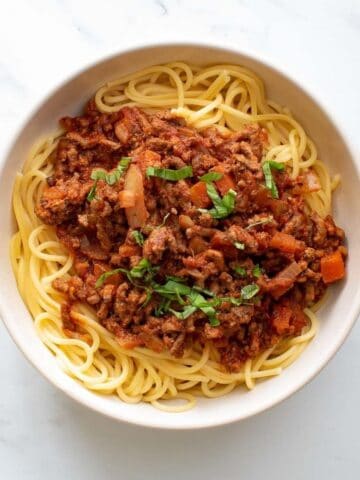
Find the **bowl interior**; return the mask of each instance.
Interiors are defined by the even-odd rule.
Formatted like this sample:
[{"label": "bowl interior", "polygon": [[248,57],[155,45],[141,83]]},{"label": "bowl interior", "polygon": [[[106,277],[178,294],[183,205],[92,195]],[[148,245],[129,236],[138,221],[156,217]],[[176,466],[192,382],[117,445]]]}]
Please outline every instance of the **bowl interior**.
[{"label": "bowl interior", "polygon": [[[0,295],[0,311],[10,333],[27,358],[53,383],[68,394],[85,405],[114,418],[144,425],[168,428],[196,428],[226,423],[253,415],[277,403],[298,389],[318,372],[337,350],[345,338],[356,318],[360,302],[357,280],[357,266],[360,262],[360,218],[357,211],[357,201],[360,184],[358,172],[351,154],[341,134],[333,121],[303,89],[279,71],[254,58],[232,50],[200,45],[161,45],[137,49],[118,54],[83,71],[64,83],[41,103],[40,107],[33,113],[13,142],[8,154],[1,162],[0,190],[1,194],[0,211],[0,270],[3,274]],[[341,173],[342,182],[335,195],[334,204],[334,215],[338,224],[346,230],[351,262],[347,263],[347,279],[332,289],[326,303],[319,313],[320,329],[317,336],[294,364],[286,369],[280,376],[258,384],[254,390],[246,394],[241,388],[222,398],[212,400],[200,398],[195,409],[179,414],[171,414],[155,410],[147,404],[129,405],[109,396],[100,396],[87,390],[62,372],[51,354],[37,337],[31,317],[19,296],[9,260],[9,240],[14,230],[14,221],[11,210],[11,194],[15,173],[21,169],[31,145],[39,138],[57,129],[57,121],[61,116],[79,113],[85,102],[103,82],[148,66],[175,60],[182,60],[196,64],[233,63],[243,65],[255,71],[265,82],[268,97],[283,105],[287,105],[316,143],[320,157],[328,166],[332,173]]]}]

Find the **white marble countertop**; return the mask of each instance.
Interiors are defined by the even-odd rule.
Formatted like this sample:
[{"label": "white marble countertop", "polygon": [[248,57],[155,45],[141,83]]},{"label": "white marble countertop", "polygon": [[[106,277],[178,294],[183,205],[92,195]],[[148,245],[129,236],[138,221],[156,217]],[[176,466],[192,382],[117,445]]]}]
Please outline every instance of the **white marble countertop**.
[{"label": "white marble countertop", "polygon": [[[139,479],[261,479],[358,479],[360,468],[360,326],[359,322],[337,356],[316,379],[294,396],[273,409],[247,421],[221,428],[194,432],[155,431],[112,422],[77,405],[45,381],[23,358],[1,324],[0,328],[1,376],[0,415],[0,479],[58,479],[95,480],[108,478]],[[1,150],[16,126],[38,98],[60,79],[93,57],[142,40],[198,38],[205,35],[253,48],[272,56],[309,83],[340,119],[355,145],[360,149],[360,137],[358,133],[360,98],[360,2],[356,0],[175,0],[134,0],[127,2],[119,0],[11,0],[1,3],[0,32],[0,91],[2,106],[0,112]]]}]

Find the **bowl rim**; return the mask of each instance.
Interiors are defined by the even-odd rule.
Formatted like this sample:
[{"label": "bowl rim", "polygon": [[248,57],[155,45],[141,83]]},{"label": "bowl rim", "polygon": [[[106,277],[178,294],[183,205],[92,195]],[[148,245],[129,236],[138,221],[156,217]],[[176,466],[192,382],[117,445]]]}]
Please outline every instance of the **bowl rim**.
[{"label": "bowl rim", "polygon": [[[21,121],[17,123],[14,129],[14,133],[10,135],[0,159],[0,179],[6,165],[6,161],[16,143],[19,136],[31,119],[56,92],[88,70],[102,63],[106,63],[119,56],[159,47],[182,47],[207,48],[227,52],[253,60],[283,77],[314,102],[330,121],[348,150],[359,181],[360,181],[360,162],[356,161],[356,148],[344,129],[334,120],[335,116],[331,109],[322,101],[321,94],[311,85],[308,79],[296,79],[270,55],[261,53],[253,48],[232,46],[226,39],[169,40],[161,39],[149,42],[133,42],[130,46],[118,47],[110,52],[97,54],[89,61],[84,62],[80,68],[74,68],[61,80],[52,85],[45,93],[34,100]],[[348,336],[360,313],[360,298],[356,296],[354,302],[347,314],[348,321],[327,357],[322,358],[308,377],[303,379],[290,390],[280,394],[275,398],[245,414],[238,414],[235,410],[233,417],[226,419],[206,418],[191,425],[173,424],[165,420],[158,421],[155,414],[150,421],[141,418],[129,419],[125,415],[107,411],[99,402],[99,397],[94,395],[94,402],[84,398],[72,389],[67,387],[49,374],[45,366],[35,360],[22,339],[12,328],[11,312],[8,307],[5,297],[0,288],[0,317],[13,341],[31,365],[43,375],[49,382],[75,401],[91,410],[114,420],[146,427],[173,430],[185,430],[215,427],[240,421],[266,411],[290,397],[305,386],[325,367],[338,351]]]}]

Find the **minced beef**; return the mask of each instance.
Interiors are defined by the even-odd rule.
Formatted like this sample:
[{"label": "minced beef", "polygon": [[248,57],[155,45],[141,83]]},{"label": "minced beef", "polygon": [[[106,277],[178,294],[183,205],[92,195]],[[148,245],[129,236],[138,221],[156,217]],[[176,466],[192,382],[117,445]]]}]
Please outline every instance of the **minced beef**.
[{"label": "minced beef", "polygon": [[[43,222],[55,226],[59,240],[68,248],[75,260],[72,279],[58,279],[53,284],[66,298],[61,311],[66,332],[80,328],[71,319],[71,307],[78,302],[85,302],[96,309],[99,322],[116,336],[123,348],[145,346],[159,352],[166,349],[177,358],[195,343],[211,342],[219,349],[223,365],[231,371],[237,371],[246,359],[255,356],[284,337],[299,334],[307,321],[302,309],[312,305],[321,298],[331,277],[323,278],[321,260],[335,255],[345,257],[344,234],[330,216],[322,219],[317,213],[309,213],[305,203],[306,179],[303,174],[293,181],[286,169],[272,172],[278,191],[278,199],[265,186],[261,162],[267,142],[267,131],[256,125],[247,125],[242,131],[226,135],[213,128],[199,132],[167,111],[154,114],[127,107],[110,114],[100,113],[92,100],[83,115],[75,118],[63,118],[60,123],[66,131],[54,154],[54,172],[50,178],[35,212]],[[212,183],[221,199],[230,191],[236,194],[233,207],[223,218],[215,218],[211,211],[214,206],[208,194],[206,183],[199,181],[199,176],[216,171],[222,177]],[[192,175],[174,182],[146,174],[149,167],[177,170],[192,166]],[[128,164],[112,181],[106,178],[91,179],[91,173],[101,168],[106,174],[115,173],[122,157],[130,157]],[[167,293],[158,288],[170,281],[186,287],[192,293]],[[244,287],[250,287],[255,294],[244,298]]]}]

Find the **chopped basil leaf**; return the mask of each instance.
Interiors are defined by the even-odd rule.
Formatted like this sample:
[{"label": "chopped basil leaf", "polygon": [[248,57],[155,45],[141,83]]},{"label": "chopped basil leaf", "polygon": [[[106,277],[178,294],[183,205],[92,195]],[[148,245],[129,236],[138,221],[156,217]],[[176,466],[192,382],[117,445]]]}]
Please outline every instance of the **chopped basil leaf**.
[{"label": "chopped basil leaf", "polygon": [[146,169],[146,174],[148,177],[153,176],[161,178],[165,180],[172,181],[176,181],[184,179],[193,176],[193,171],[191,166],[187,166],[179,169],[178,170],[155,167],[151,166]]},{"label": "chopped basil leaf", "polygon": [[[95,286],[97,288],[101,287],[107,278],[118,273],[124,273],[127,277],[130,282],[134,283],[133,279],[143,278],[147,282],[151,281],[153,277],[159,269],[160,267],[156,266],[152,266],[150,262],[145,258],[140,260],[139,264],[134,267],[129,271],[129,270],[122,268],[118,268],[103,273],[96,281]],[[146,288],[139,285],[135,285],[141,288]]]},{"label": "chopped basil leaf", "polygon": [[136,266],[131,269],[129,273],[131,277],[136,278],[143,278],[145,274],[149,274],[151,278],[158,270],[160,268],[152,266],[149,260],[145,258],[144,258],[140,260],[140,262]]},{"label": "chopped basil leaf", "polygon": [[106,279],[110,277],[119,273],[124,273],[127,275],[128,275],[129,271],[123,268],[116,268],[116,269],[105,272],[101,275],[98,278],[95,284],[95,287],[98,288],[102,286]]},{"label": "chopped basil leaf", "polygon": [[193,289],[194,290],[209,296],[212,297],[216,296],[215,295],[212,291],[209,290],[195,285],[195,286],[192,287]]},{"label": "chopped basil leaf", "polygon": [[160,303],[154,310],[154,315],[157,317],[159,317],[166,313],[170,310],[171,299],[163,298]]},{"label": "chopped basil leaf", "polygon": [[265,184],[267,189],[270,190],[271,194],[273,198],[279,198],[278,190],[274,179],[272,174],[271,169],[275,169],[279,171],[280,171],[284,170],[284,164],[278,162],[270,161],[265,161],[262,165],[262,167],[265,179]]},{"label": "chopped basil leaf", "polygon": [[209,317],[209,322],[211,326],[216,327],[214,326],[218,326],[220,325],[220,321],[219,320],[216,316],[212,317]]},{"label": "chopped basil leaf", "polygon": [[132,159],[132,157],[122,157],[117,167],[117,173],[118,171],[121,177],[126,170],[130,163]]},{"label": "chopped basil leaf", "polygon": [[127,168],[131,161],[131,157],[122,157],[117,166],[115,170],[109,173],[105,171],[100,169],[96,170],[93,170],[90,177],[94,180],[104,180],[107,184],[112,185],[116,183],[120,178]]},{"label": "chopped basil leaf", "polygon": [[181,319],[185,320],[197,310],[197,308],[191,305],[186,305],[182,311],[176,311],[172,309],[168,309],[179,319]]},{"label": "chopped basil leaf", "polygon": [[285,167],[285,165],[283,163],[270,160],[264,163],[268,163],[272,169],[275,169],[279,171],[283,171]]},{"label": "chopped basil leaf", "polygon": [[240,242],[234,242],[234,246],[238,249],[240,250],[244,250],[245,248],[245,244]]},{"label": "chopped basil leaf", "polygon": [[157,285],[157,283],[154,287],[154,291],[160,294],[161,295],[189,295],[191,291],[191,288],[183,283],[170,279],[163,285]]},{"label": "chopped basil leaf", "polygon": [[210,324],[213,325],[212,320],[213,322],[216,315],[216,311],[214,307],[212,306],[211,302],[207,302],[203,296],[195,291],[192,291],[189,296],[190,303],[195,307],[200,310],[208,316],[210,320]]},{"label": "chopped basil leaf", "polygon": [[214,218],[220,219],[226,217],[230,215],[233,211],[235,207],[236,192],[231,189],[221,198],[219,194],[216,189],[214,184],[210,182],[211,183],[206,183],[207,193],[211,199],[214,205],[213,209],[206,211]]},{"label": "chopped basil leaf", "polygon": [[131,157],[122,157],[114,171],[109,173],[101,169],[93,170],[91,173],[90,178],[95,181],[95,182],[88,195],[86,200],[90,201],[94,199],[98,180],[104,180],[109,186],[114,185],[118,181],[125,171],[131,161]]},{"label": "chopped basil leaf", "polygon": [[259,278],[261,276],[262,272],[262,270],[258,264],[253,268],[253,269],[252,273],[254,277]]},{"label": "chopped basil leaf", "polygon": [[95,197],[96,193],[97,181],[95,181],[95,182],[91,188],[87,196],[87,201],[92,201]]},{"label": "chopped basil leaf", "polygon": [[255,296],[259,291],[260,289],[258,285],[254,284],[250,284],[245,286],[241,289],[241,295],[244,300],[248,300]]},{"label": "chopped basil leaf", "polygon": [[223,176],[223,174],[222,173],[214,172],[208,172],[208,173],[200,177],[199,176],[199,180],[206,183],[215,181],[220,180]]},{"label": "chopped basil leaf", "polygon": [[217,297],[211,301],[211,303],[214,307],[218,307],[219,306],[223,303],[227,302],[232,304],[238,306],[242,304],[242,298],[230,297]]},{"label": "chopped basil leaf", "polygon": [[137,230],[134,230],[132,233],[132,235],[135,241],[139,246],[143,246],[144,244],[144,238],[141,232]]},{"label": "chopped basil leaf", "polygon": [[181,283],[186,283],[186,279],[182,277],[172,276],[166,276],[166,280],[170,280]]},{"label": "chopped basil leaf", "polygon": [[247,230],[257,226],[263,225],[269,223],[273,221],[273,217],[271,216],[264,218],[258,221],[252,223],[246,226],[245,229]]},{"label": "chopped basil leaf", "polygon": [[239,276],[244,277],[246,276],[246,270],[245,268],[240,266],[237,266],[233,268],[234,270]]},{"label": "chopped basil leaf", "polygon": [[97,180],[95,181],[102,180],[106,180],[106,176],[107,176],[106,172],[103,170],[93,170],[91,173],[90,178],[93,180]]},{"label": "chopped basil leaf", "polygon": [[145,308],[143,307],[147,306],[150,301],[152,297],[152,293],[151,291],[147,291],[147,294],[145,299],[143,303],[141,304],[140,308]]}]

